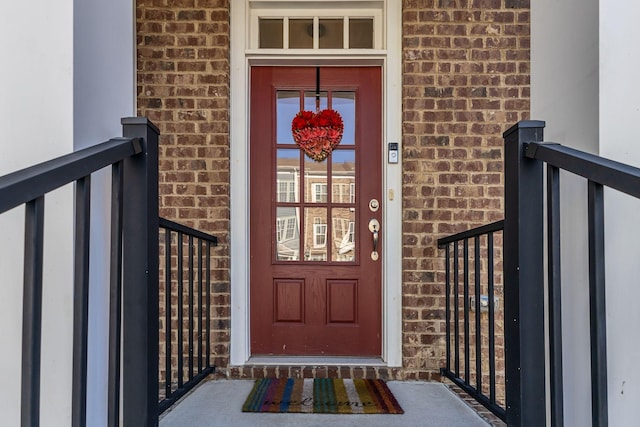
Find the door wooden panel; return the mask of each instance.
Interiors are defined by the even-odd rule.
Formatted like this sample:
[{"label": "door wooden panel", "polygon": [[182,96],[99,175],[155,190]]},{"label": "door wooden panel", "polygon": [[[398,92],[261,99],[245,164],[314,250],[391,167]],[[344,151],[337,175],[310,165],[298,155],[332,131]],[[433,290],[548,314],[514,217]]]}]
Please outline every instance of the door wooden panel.
[{"label": "door wooden panel", "polygon": [[327,324],[344,324],[349,323],[354,324],[358,324],[358,309],[357,304],[358,300],[357,296],[358,280],[329,280],[327,283]]},{"label": "door wooden panel", "polygon": [[[251,71],[250,142],[250,282],[251,348],[252,355],[324,355],[381,356],[381,258],[372,260],[373,240],[368,224],[372,218],[382,223],[382,207],[374,212],[368,207],[371,199],[382,202],[381,71],[380,67],[323,67],[320,71],[321,108],[330,107],[340,112],[345,123],[343,140],[325,161],[317,162],[304,155],[291,138],[291,119],[301,109],[315,111],[316,67],[253,67]],[[381,230],[377,250],[380,255],[385,231]]]},{"label": "door wooden panel", "polygon": [[289,322],[304,323],[304,280],[281,280],[275,279],[274,282],[274,322]]}]

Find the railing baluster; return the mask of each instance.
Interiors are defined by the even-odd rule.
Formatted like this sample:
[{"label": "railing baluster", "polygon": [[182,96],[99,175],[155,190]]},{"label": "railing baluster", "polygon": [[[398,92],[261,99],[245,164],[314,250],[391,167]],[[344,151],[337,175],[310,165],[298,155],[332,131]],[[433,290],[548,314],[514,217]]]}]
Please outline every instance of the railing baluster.
[{"label": "railing baluster", "polygon": [[177,262],[178,280],[178,309],[177,307],[178,321],[177,339],[178,347],[177,351],[178,381],[178,388],[182,387],[184,383],[183,354],[184,350],[183,341],[184,340],[183,333],[183,311],[184,307],[183,296],[184,291],[183,286],[183,242],[184,238],[182,232],[178,232],[178,258]]},{"label": "railing baluster", "polygon": [[193,341],[194,327],[194,259],[193,236],[189,235],[188,240],[188,269],[189,267],[188,276],[189,274],[188,305],[189,314],[188,321],[188,347],[189,351],[188,370],[188,380],[190,380],[193,376],[194,340]]},{"label": "railing baluster", "polygon": [[469,334],[470,336],[469,327],[469,246],[468,239],[464,239],[463,246],[463,287],[464,299],[463,303],[464,325],[464,342],[465,364],[464,368],[465,370],[465,383],[470,385],[470,349]]},{"label": "railing baluster", "polygon": [[490,388],[490,396],[489,400],[491,404],[496,404],[496,380],[495,357],[495,314],[494,269],[494,253],[493,232],[489,232],[487,235],[487,249],[488,253],[487,258],[487,270],[488,278],[487,291],[489,300],[488,321],[489,351],[489,366]]},{"label": "railing baluster", "polygon": [[76,206],[75,219],[74,294],[73,343],[72,409],[72,426],[77,427],[86,425],[87,366],[88,312],[89,280],[90,217],[91,177],[87,176],[77,181],[75,191],[76,196],[75,201]]},{"label": "railing baluster", "polygon": [[41,342],[42,318],[43,239],[44,231],[44,196],[41,196],[25,204],[24,278],[23,307],[21,389],[21,423],[23,427],[39,425],[40,403]]},{"label": "railing baluster", "polygon": [[548,266],[549,341],[551,422],[552,427],[563,427],[563,377],[562,354],[562,329],[561,306],[561,269],[560,246],[560,204],[559,169],[547,164],[547,200]]},{"label": "railing baluster", "polygon": [[171,317],[172,311],[171,298],[172,294],[171,273],[171,260],[172,248],[171,241],[172,233],[169,229],[165,229],[165,396],[168,397],[171,393],[171,382],[172,378],[171,365],[171,354],[172,334]]},{"label": "railing baluster", "polygon": [[197,254],[198,258],[198,329],[198,373],[202,372],[203,342],[202,344],[203,336],[203,274],[202,270],[203,266],[202,259],[202,240],[197,238],[198,248]]},{"label": "railing baluster", "polygon": [[480,236],[474,236],[474,264],[475,268],[474,273],[475,284],[474,282],[475,300],[475,327],[476,341],[475,345],[476,347],[475,351],[476,371],[476,388],[480,393],[482,390],[482,379],[481,356],[482,352],[481,337],[481,308],[480,299],[481,295],[480,288],[481,283],[480,276]]},{"label": "railing baluster", "polygon": [[447,244],[445,248],[445,313],[446,319],[445,323],[446,329],[446,370],[451,371],[451,318],[450,320],[451,312],[451,286],[450,281],[451,277],[450,270],[450,257],[451,245]]},{"label": "railing baluster", "polygon": [[592,181],[588,181],[589,264],[589,289],[590,313],[591,363],[592,404],[592,418],[594,426],[603,427],[608,425],[607,367],[606,340],[605,267],[604,236],[604,207],[603,186]]},{"label": "railing baluster", "polygon": [[122,226],[123,204],[123,167],[122,161],[112,165],[111,218],[111,243],[110,266],[110,292],[109,315],[109,362],[108,385],[108,427],[119,427],[120,413],[120,390],[121,356],[122,276]]},{"label": "railing baluster", "polygon": [[454,322],[455,336],[454,347],[455,357],[454,361],[455,367],[455,376],[460,378],[460,354],[459,343],[460,345],[459,328],[459,254],[458,256],[459,249],[457,240],[454,244]]},{"label": "railing baluster", "polygon": [[211,293],[211,259],[211,243],[207,242],[206,245],[206,367],[208,368],[211,366],[210,361],[210,342],[211,338],[210,327]]}]

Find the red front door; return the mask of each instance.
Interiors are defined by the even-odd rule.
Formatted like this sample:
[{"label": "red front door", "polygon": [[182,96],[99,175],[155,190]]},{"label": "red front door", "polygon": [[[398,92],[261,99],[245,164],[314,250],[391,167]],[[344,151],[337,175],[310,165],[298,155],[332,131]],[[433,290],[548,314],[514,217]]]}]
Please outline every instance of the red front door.
[{"label": "red front door", "polygon": [[[314,355],[381,356],[381,259],[382,232],[373,234],[369,226],[373,219],[382,225],[381,132],[381,69],[377,67],[338,68],[322,67],[318,75],[316,67],[252,67],[251,72],[250,146],[250,279],[251,351],[253,355]],[[319,80],[321,109],[332,108],[340,113],[344,122],[344,134],[341,142],[324,161],[317,161],[307,156],[294,142],[291,130],[292,119],[301,110],[316,111],[316,88]]]}]

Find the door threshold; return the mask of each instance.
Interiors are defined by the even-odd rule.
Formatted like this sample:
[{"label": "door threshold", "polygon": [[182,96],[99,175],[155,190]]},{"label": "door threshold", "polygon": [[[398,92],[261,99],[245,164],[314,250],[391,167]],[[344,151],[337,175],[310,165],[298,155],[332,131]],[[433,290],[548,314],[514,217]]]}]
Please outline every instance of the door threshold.
[{"label": "door threshold", "polygon": [[252,356],[244,365],[276,365],[280,366],[285,365],[297,366],[308,365],[339,366],[373,366],[386,367],[388,364],[379,357],[358,357],[336,356]]}]

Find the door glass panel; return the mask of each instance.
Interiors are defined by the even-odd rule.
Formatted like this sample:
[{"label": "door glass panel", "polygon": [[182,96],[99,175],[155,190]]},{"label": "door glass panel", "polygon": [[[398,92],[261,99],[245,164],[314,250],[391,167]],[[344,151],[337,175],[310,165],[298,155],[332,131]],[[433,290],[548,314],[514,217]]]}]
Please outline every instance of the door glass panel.
[{"label": "door glass panel", "polygon": [[283,19],[269,19],[259,18],[259,48],[275,48],[279,49],[283,48]]},{"label": "door glass panel", "polygon": [[369,49],[373,48],[373,18],[353,18],[349,20],[349,48],[354,48]]},{"label": "door glass panel", "polygon": [[300,151],[296,149],[277,149],[277,166],[276,189],[276,198],[277,202],[294,203],[299,201],[300,173]]},{"label": "door glass panel", "polygon": [[289,19],[289,48],[300,49],[309,49],[313,48],[313,19]]},{"label": "door glass panel", "polygon": [[355,150],[333,150],[332,155],[332,203],[355,203],[356,199],[355,163]]},{"label": "door glass panel", "polygon": [[316,111],[316,91],[278,90],[276,94],[276,145],[276,183],[273,197],[276,204],[275,245],[277,261],[334,262],[354,262],[356,246],[356,162],[355,133],[356,95],[355,91],[320,92],[320,110],[330,106],[341,114],[344,124],[343,140],[327,159],[318,162],[303,154],[295,145],[291,132],[291,122],[300,109],[301,100],[304,110]]},{"label": "door glass panel", "polygon": [[343,135],[340,145],[355,145],[355,92],[333,92],[332,97],[332,108],[340,113],[343,119],[344,127]]},{"label": "door glass panel", "polygon": [[[308,91],[304,93],[304,110],[316,112],[316,96],[315,92]],[[328,107],[328,99],[326,91],[320,91],[320,110],[327,109]]]},{"label": "door glass panel", "polygon": [[318,162],[305,155],[304,160],[305,173],[304,177],[305,183],[305,202],[316,203],[327,203],[328,199],[327,176],[327,168],[328,160],[326,159],[321,162]]},{"label": "door glass panel", "polygon": [[319,19],[319,48],[325,48],[342,49],[344,45],[343,41],[344,37],[344,23],[343,19]]},{"label": "door glass panel", "polygon": [[277,91],[276,107],[277,125],[276,132],[277,144],[294,144],[291,129],[291,124],[294,117],[300,110],[300,94],[296,91]]},{"label": "door glass panel", "polygon": [[300,260],[299,251],[300,253],[299,212],[299,208],[293,207],[276,207],[276,260],[296,261]]},{"label": "door glass panel", "polygon": [[355,261],[355,208],[334,208],[332,211],[332,251],[332,261],[351,262]]},{"label": "door glass panel", "polygon": [[323,207],[314,207],[312,208],[305,208],[305,222],[304,245],[304,259],[307,261],[326,261],[328,249],[327,240],[327,209]]}]

